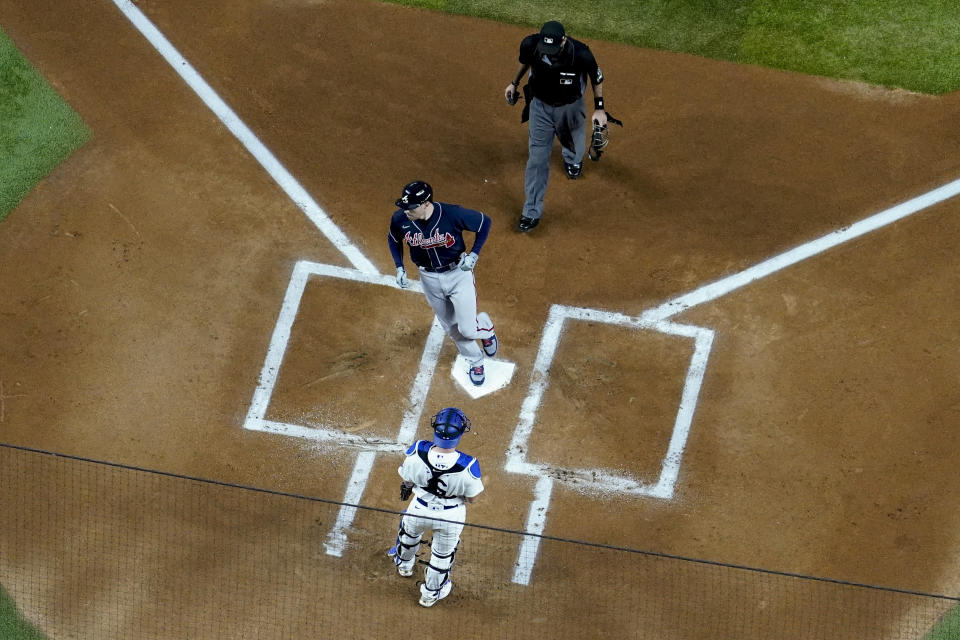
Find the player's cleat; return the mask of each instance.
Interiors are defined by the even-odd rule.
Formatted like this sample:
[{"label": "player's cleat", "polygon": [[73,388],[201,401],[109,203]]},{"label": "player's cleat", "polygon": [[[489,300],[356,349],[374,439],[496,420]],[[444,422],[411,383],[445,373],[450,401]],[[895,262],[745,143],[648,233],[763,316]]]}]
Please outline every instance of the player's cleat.
[{"label": "player's cleat", "polygon": [[481,342],[484,353],[489,357],[492,357],[496,355],[498,348],[498,341],[496,335],[492,335],[490,339],[481,339]]},{"label": "player's cleat", "polygon": [[569,163],[564,163],[564,165],[568,179],[577,179],[581,177],[582,173],[582,163],[573,164]]},{"label": "player's cleat", "polygon": [[407,568],[401,565],[402,561],[398,553],[398,548],[396,544],[387,551],[387,556],[393,558],[398,574],[403,577],[409,577],[413,575],[413,567]]},{"label": "player's cleat", "polygon": [[519,231],[523,232],[527,232],[533,229],[539,224],[540,220],[539,218],[529,218],[521,215],[517,227]]},{"label": "player's cleat", "polygon": [[420,605],[426,607],[430,607],[437,603],[440,600],[448,596],[452,588],[452,581],[448,580],[437,593],[431,590],[427,590],[425,585],[421,585],[421,596],[419,602]]},{"label": "player's cleat", "polygon": [[474,385],[479,386],[483,384],[485,379],[484,368],[483,364],[475,367],[471,367],[469,370],[469,376],[471,381]]},{"label": "player's cleat", "polygon": [[402,577],[410,577],[413,575],[414,571],[413,567],[404,567],[401,563],[398,555],[395,559],[398,574]]}]

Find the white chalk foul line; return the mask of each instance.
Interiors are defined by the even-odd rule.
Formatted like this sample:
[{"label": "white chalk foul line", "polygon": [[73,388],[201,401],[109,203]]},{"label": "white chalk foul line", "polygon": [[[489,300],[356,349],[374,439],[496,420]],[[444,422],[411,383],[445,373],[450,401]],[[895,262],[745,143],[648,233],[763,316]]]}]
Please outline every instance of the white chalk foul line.
[{"label": "white chalk foul line", "polygon": [[261,165],[295,204],[349,261],[359,271],[374,274],[378,271],[374,266],[347,237],[308,193],[235,113],[218,95],[193,67],[139,9],[129,0],[113,0],[115,5],[154,47],[160,54]]},{"label": "white chalk foul line", "polygon": [[667,319],[697,305],[714,300],[748,284],[848,241],[876,230],[960,194],[960,180],[956,180],[940,187],[845,227],[808,242],[723,279],[706,285],[671,300],[655,308],[643,312],[641,319],[649,323]]}]

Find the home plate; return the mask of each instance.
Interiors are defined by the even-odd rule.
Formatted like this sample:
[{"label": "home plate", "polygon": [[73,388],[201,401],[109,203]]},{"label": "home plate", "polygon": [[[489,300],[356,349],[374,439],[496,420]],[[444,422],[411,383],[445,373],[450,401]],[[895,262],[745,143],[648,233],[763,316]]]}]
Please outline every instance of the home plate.
[{"label": "home plate", "polygon": [[470,381],[468,373],[469,364],[465,358],[458,354],[451,372],[453,378],[474,399],[487,395],[507,386],[510,382],[515,369],[515,363],[489,358],[484,358],[485,382],[481,385],[475,385]]}]

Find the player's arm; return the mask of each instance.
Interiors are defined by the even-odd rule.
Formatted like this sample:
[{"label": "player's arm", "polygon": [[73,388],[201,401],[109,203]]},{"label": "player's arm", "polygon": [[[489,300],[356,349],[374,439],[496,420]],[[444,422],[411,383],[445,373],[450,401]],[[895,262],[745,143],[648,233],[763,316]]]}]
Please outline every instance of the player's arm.
[{"label": "player's arm", "polygon": [[458,265],[461,270],[468,271],[473,269],[479,257],[479,253],[489,234],[492,222],[490,218],[481,212],[463,208],[457,209],[458,218],[456,224],[458,230],[475,232],[474,244],[470,250],[461,254]]},{"label": "player's arm", "polygon": [[391,233],[388,233],[388,245],[396,266],[398,268],[403,268],[403,248],[401,243],[395,239],[391,229]]},{"label": "player's arm", "polygon": [[477,211],[480,221],[477,229],[468,229],[475,232],[475,237],[473,245],[470,252],[479,256],[480,251],[484,244],[489,234],[492,224],[492,220],[487,216],[481,212]]},{"label": "player's arm", "polygon": [[409,446],[405,452],[405,458],[397,470],[399,475],[404,482],[410,482],[416,484],[417,478],[417,456],[415,455],[420,441],[416,441]]},{"label": "player's arm", "polygon": [[467,468],[466,490],[463,498],[465,502],[472,504],[477,502],[480,495],[485,489],[479,463],[475,457],[470,463]]},{"label": "player's arm", "polygon": [[397,285],[406,289],[409,285],[409,280],[405,272],[403,264],[403,246],[394,236],[394,230],[392,226],[388,235],[388,245],[396,266],[396,277]]}]

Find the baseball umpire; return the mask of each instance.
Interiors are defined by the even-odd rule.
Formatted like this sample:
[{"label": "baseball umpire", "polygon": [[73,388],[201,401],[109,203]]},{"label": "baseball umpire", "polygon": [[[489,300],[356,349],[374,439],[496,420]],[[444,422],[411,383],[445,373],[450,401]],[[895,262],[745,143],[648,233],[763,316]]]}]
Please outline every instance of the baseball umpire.
[{"label": "baseball umpire", "polygon": [[592,118],[597,127],[605,127],[607,123],[602,83],[604,78],[589,46],[566,35],[564,27],[559,21],[549,21],[544,24],[539,33],[529,35],[520,43],[519,66],[512,82],[506,87],[504,95],[509,104],[515,104],[519,96],[518,88],[526,73],[530,71],[528,84],[522,89],[526,103],[521,121],[529,121],[529,151],[525,174],[525,203],[518,225],[519,231],[528,232],[538,225],[543,213],[543,203],[549,176],[549,164],[554,137],[560,141],[566,174],[570,180],[581,177],[586,146],[586,121],[583,95],[588,77],[593,89],[594,107]]},{"label": "baseball umpire", "polygon": [[392,555],[400,577],[413,576],[417,553],[423,533],[430,528],[433,532],[429,562],[425,563],[424,580],[420,587],[419,605],[430,607],[451,593],[452,583],[450,575],[464,525],[466,512],[465,503],[474,503],[484,489],[478,459],[456,450],[462,435],[471,429],[471,422],[460,409],[451,407],[443,409],[431,418],[432,440],[419,440],[406,449],[406,456],[398,471],[402,479],[400,493],[401,501],[412,497],[401,520],[395,545],[387,554]]},{"label": "baseball umpire", "polygon": [[[492,321],[486,312],[477,312],[477,297],[473,270],[491,227],[491,219],[481,212],[456,205],[434,201],[432,187],[424,181],[413,181],[404,187],[401,196],[395,203],[398,208],[392,215],[387,242],[395,262],[397,284],[404,289],[410,285],[403,264],[403,243],[409,247],[411,260],[419,267],[422,288],[440,323],[469,364],[468,376],[475,386],[485,382],[484,355],[492,357],[498,352],[498,342]],[[475,233],[473,246],[468,253],[463,236],[464,230]]]}]

